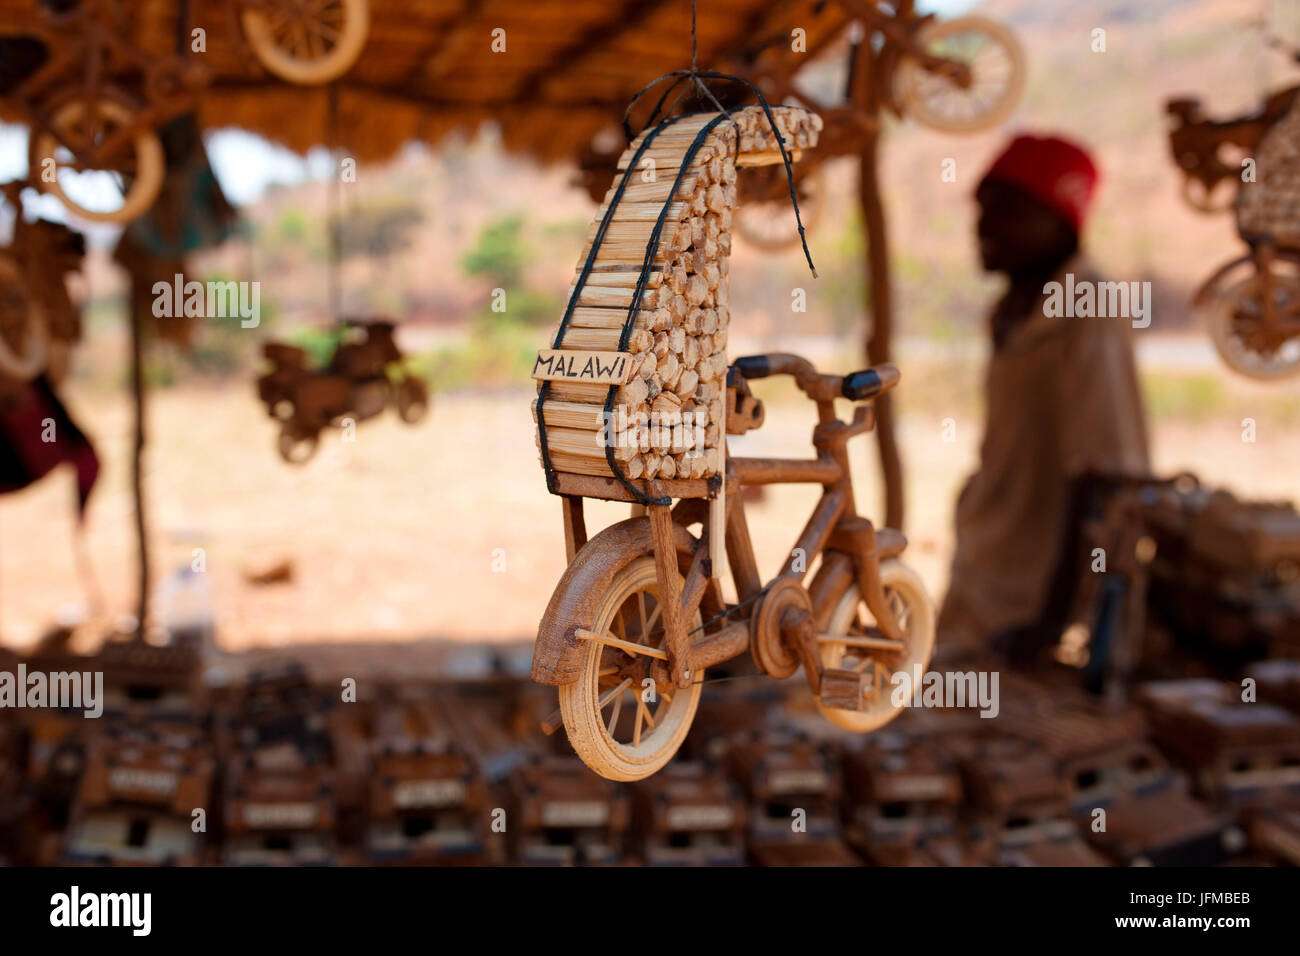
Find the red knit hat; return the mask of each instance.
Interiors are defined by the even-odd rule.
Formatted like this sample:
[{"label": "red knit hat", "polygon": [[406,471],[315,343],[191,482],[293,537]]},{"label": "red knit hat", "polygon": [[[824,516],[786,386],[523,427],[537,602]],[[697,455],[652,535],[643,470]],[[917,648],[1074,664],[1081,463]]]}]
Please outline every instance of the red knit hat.
[{"label": "red knit hat", "polygon": [[994,162],[983,179],[1000,181],[1017,187],[1036,198],[1067,220],[1079,232],[1090,206],[1099,176],[1098,169],[1090,157],[1080,146],[1063,138],[1022,135],[1016,137]]}]

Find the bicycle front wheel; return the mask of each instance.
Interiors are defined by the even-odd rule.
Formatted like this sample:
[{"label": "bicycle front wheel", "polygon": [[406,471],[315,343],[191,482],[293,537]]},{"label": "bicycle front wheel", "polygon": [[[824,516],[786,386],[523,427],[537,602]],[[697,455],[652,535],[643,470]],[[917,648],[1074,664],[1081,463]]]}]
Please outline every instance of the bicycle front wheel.
[{"label": "bicycle front wheel", "polygon": [[[577,680],[559,687],[560,706],[569,741],[582,760],[597,774],[614,781],[642,780],[659,770],[675,755],[690,729],[702,690],[703,671],[697,672],[689,688],[657,687],[645,675],[652,651],[663,651],[665,638],[654,557],[649,554],[635,559],[617,573],[600,599],[591,633],[619,641],[623,646],[586,639]],[[701,619],[698,610],[689,627],[699,627]]]}]

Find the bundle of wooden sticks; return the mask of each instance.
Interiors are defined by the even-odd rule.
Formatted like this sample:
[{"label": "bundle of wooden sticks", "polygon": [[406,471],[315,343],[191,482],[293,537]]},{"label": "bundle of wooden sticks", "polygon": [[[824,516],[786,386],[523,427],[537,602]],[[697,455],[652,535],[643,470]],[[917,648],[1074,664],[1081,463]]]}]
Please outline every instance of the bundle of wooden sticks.
[{"label": "bundle of wooden sticks", "polygon": [[[764,110],[749,106],[716,125],[690,162],[674,195],[673,186],[694,137],[718,114],[694,114],[662,130],[638,161],[635,157],[644,133],[621,155],[617,178],[589,229],[583,264],[621,180],[628,180],[563,335],[539,356],[533,377],[551,382],[543,408],[548,452],[555,471],[609,477],[608,447],[627,478],[704,478],[721,472],[729,320],[728,278],[732,214],[737,202],[737,167],[781,163],[781,153]],[[802,108],[776,107],[771,110],[791,160],[798,159],[802,149],[815,146],[823,121]],[[626,348],[618,349],[653,230],[666,203],[668,212]],[[618,385],[612,416],[604,411],[610,385]]]}]

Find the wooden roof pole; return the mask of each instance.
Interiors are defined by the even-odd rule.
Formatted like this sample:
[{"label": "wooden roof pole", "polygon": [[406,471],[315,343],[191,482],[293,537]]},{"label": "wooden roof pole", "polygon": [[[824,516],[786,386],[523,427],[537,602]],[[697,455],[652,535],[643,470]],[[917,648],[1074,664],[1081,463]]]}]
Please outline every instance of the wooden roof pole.
[{"label": "wooden roof pole", "polygon": [[146,521],[143,470],[143,456],[146,442],[143,323],[141,304],[143,290],[136,288],[145,280],[133,274],[131,278],[133,289],[128,309],[130,333],[130,373],[133,415],[133,438],[131,476],[137,545],[137,591],[136,602],[137,636],[143,638],[146,632],[150,574],[150,559]]},{"label": "wooden roof pole", "polygon": [[[864,353],[869,365],[891,361],[892,297],[887,231],[878,171],[878,155],[882,83],[886,80],[870,38],[871,30],[868,26],[854,54],[851,100],[872,121],[864,134],[860,154],[859,199],[866,241],[866,305],[871,317],[871,324],[864,343]],[[902,529],[904,517],[903,467],[896,437],[892,394],[887,392],[875,399],[877,442],[884,486],[884,517],[886,527]]]}]

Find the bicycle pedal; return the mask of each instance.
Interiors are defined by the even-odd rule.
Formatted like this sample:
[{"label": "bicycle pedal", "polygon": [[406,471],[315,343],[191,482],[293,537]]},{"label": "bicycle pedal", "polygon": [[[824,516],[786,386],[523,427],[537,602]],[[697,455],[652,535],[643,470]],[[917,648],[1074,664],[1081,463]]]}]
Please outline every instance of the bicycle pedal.
[{"label": "bicycle pedal", "polygon": [[855,671],[836,669],[827,669],[822,672],[820,687],[820,702],[825,707],[853,711],[864,710],[874,689],[871,673],[859,673]]}]

